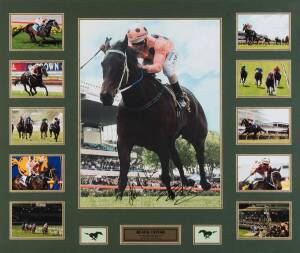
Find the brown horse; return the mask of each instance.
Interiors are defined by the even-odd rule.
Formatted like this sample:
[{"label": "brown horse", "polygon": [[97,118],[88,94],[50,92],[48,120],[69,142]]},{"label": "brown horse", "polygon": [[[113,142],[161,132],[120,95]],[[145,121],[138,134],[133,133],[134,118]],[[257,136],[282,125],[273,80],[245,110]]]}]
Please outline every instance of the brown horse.
[{"label": "brown horse", "polygon": [[[49,19],[46,24],[43,26],[37,31],[33,28],[34,24],[35,23],[30,23],[25,26],[25,27],[18,29],[17,30],[13,32],[12,37],[14,37],[20,33],[21,32],[26,32],[30,37],[31,41],[35,43],[39,43],[39,45],[42,45],[46,40],[46,38],[51,38],[54,42],[58,43],[61,41],[59,41],[54,37],[51,35],[51,31],[52,27],[55,27],[56,29],[60,29],[60,27],[57,21],[53,19]],[[38,42],[36,39],[36,35],[42,38],[43,39]]]},{"label": "brown horse", "polygon": [[197,159],[200,169],[201,185],[204,190],[208,190],[212,187],[207,180],[204,168],[204,152],[205,140],[208,132],[207,127],[207,122],[203,108],[191,92],[185,88],[183,88],[190,101],[190,112],[186,109],[182,110],[180,120],[177,116],[176,102],[170,92],[157,80],[151,75],[144,73],[142,69],[138,67],[137,54],[134,50],[128,47],[128,39],[126,35],[124,40],[116,43],[112,48],[107,50],[105,58],[102,62],[103,74],[103,81],[100,94],[100,98],[105,106],[111,106],[117,92],[120,91],[122,95],[122,100],[119,105],[117,119],[117,131],[118,137],[117,146],[120,162],[120,174],[118,183],[117,198],[121,199],[128,182],[128,174],[130,163],[130,154],[134,145],[142,146],[156,153],[160,160],[162,168],[162,181],[167,189],[169,199],[175,199],[175,194],[171,189],[170,183],[171,179],[169,173],[169,159],[171,158],[178,169],[180,173],[182,184],[190,186],[194,184],[194,180],[189,180],[185,177],[182,164],[178,153],[175,146],[175,141],[180,135],[191,143],[195,149]]}]

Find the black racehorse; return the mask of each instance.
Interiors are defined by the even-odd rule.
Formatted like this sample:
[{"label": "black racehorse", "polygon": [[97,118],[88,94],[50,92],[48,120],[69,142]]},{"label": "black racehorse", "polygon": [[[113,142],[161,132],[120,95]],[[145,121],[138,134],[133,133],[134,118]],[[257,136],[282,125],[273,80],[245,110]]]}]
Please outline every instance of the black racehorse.
[{"label": "black racehorse", "polygon": [[[34,24],[35,23],[30,23],[25,26],[25,27],[15,30],[12,35],[14,37],[21,32],[25,32],[29,35],[32,42],[35,43],[39,43],[40,47],[46,40],[46,38],[51,38],[54,42],[59,43],[61,43],[61,41],[59,41],[54,37],[51,35],[51,31],[52,27],[54,27],[58,29],[60,29],[60,27],[58,23],[55,19],[49,19],[45,25],[43,26],[37,31],[33,28]],[[41,40],[38,42],[35,36],[37,36],[41,37]]]},{"label": "black racehorse", "polygon": [[269,174],[265,180],[258,180],[253,183],[248,183],[250,182],[246,181],[239,182],[239,190],[282,190],[282,186],[281,181],[282,183],[282,178],[280,173],[280,169],[272,168],[272,169]]},{"label": "black racehorse", "polygon": [[279,86],[280,85],[281,75],[280,70],[278,67],[274,69],[274,74],[273,72],[274,76],[274,82],[275,86]]},{"label": "black racehorse", "polygon": [[268,75],[266,80],[267,94],[272,95],[274,94],[275,90],[275,80],[274,75],[271,71]]},{"label": "black racehorse", "polygon": [[43,139],[47,138],[48,127],[48,123],[47,119],[43,119],[40,127],[41,137],[41,139]]},{"label": "black racehorse", "polygon": [[16,126],[19,136],[20,140],[22,137],[22,140],[25,136],[25,123],[23,117],[20,117],[20,119]]},{"label": "black racehorse", "polygon": [[207,180],[204,168],[204,150],[205,140],[208,132],[207,127],[207,122],[203,108],[191,92],[185,88],[183,88],[190,101],[190,113],[186,108],[182,112],[182,117],[183,127],[178,129],[177,125],[178,123],[176,104],[173,97],[162,84],[151,75],[144,73],[142,69],[138,67],[137,54],[134,50],[128,47],[128,39],[126,35],[124,41],[119,41],[110,49],[106,51],[106,55],[101,64],[103,69],[103,81],[100,94],[100,98],[105,106],[111,106],[117,92],[120,91],[122,95],[122,100],[119,105],[117,119],[117,131],[118,137],[117,146],[120,162],[120,174],[118,182],[117,199],[121,199],[127,185],[130,162],[130,154],[134,145],[142,146],[156,153],[160,160],[162,168],[162,173],[161,178],[167,190],[168,198],[175,199],[175,194],[172,190],[170,184],[171,179],[169,173],[169,159],[171,158],[178,169],[180,173],[181,180],[183,185],[194,185],[194,180],[189,180],[185,177],[182,164],[175,146],[175,141],[180,135],[191,143],[196,151],[196,156],[200,167],[201,185],[204,190],[208,190],[212,187]]},{"label": "black racehorse", "polygon": [[52,138],[52,133],[54,136],[54,138],[56,142],[58,141],[58,137],[60,132],[60,120],[58,119],[56,120],[55,121],[55,122],[50,124],[49,133],[50,131],[50,138]]},{"label": "black racehorse", "polygon": [[279,44],[280,46],[282,42],[280,38],[279,37],[275,37],[275,44],[278,45]]},{"label": "black racehorse", "polygon": [[241,126],[245,125],[245,129],[244,131],[241,135],[247,134],[245,135],[250,136],[248,135],[253,134],[253,139],[256,139],[257,138],[257,134],[262,132],[266,133],[267,132],[258,125],[250,123],[247,119],[243,119],[241,123]]},{"label": "black racehorse", "polygon": [[[37,94],[37,90],[36,89],[37,87],[44,88],[46,92],[46,96],[48,96],[48,90],[46,86],[43,81],[43,76],[48,77],[48,74],[45,66],[40,65],[40,66],[37,67],[37,74],[35,75],[31,74],[30,70],[25,72],[21,75],[22,76],[14,81],[14,85],[21,84],[24,86],[24,90],[28,93],[29,96],[33,96]],[[27,90],[27,86],[29,86],[29,91]]]},{"label": "black racehorse", "polygon": [[240,83],[245,84],[247,78],[248,72],[246,70],[246,66],[242,66],[241,68],[240,75]]},{"label": "black racehorse", "polygon": [[[33,122],[31,118],[32,117],[27,117],[25,120],[25,138],[31,140],[33,129],[33,124],[32,124]],[[27,135],[28,133],[28,137]]]},{"label": "black racehorse", "polygon": [[263,74],[261,69],[259,68],[258,67],[255,71],[255,75],[254,76],[257,87],[261,85],[262,83]]},{"label": "black racehorse", "polygon": [[254,43],[256,41],[258,43],[257,33],[254,30],[250,29],[248,24],[244,24],[243,26],[243,30],[245,33],[246,43],[250,45]]}]

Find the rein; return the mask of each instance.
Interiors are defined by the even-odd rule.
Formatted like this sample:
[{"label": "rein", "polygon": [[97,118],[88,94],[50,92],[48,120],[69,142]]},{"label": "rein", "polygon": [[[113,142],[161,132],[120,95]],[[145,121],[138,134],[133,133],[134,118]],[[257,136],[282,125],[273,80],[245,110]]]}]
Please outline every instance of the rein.
[{"label": "rein", "polygon": [[[118,87],[116,90],[116,94],[119,90],[122,93],[132,88],[140,83],[144,77],[143,71],[141,71],[141,75],[140,78],[128,86],[121,88],[125,74],[126,74],[126,80],[125,84],[127,85],[129,77],[129,70],[127,62],[127,54],[120,50],[110,49],[106,51],[106,56],[110,53],[116,53],[121,55],[125,58],[124,61],[124,66],[121,78],[119,82]],[[161,86],[161,88],[157,95],[147,103],[140,107],[131,107],[125,106],[123,103],[122,107],[125,109],[133,111],[141,111],[145,110],[149,108],[159,100],[165,90],[164,86]]]}]

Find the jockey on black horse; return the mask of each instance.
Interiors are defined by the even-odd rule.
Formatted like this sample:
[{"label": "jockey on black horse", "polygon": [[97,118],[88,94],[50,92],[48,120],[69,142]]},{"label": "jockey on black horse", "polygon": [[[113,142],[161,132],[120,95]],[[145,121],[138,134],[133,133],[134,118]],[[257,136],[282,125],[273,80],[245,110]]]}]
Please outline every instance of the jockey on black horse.
[{"label": "jockey on black horse", "polygon": [[143,64],[139,66],[150,74],[158,73],[162,70],[167,77],[176,96],[176,98],[181,108],[184,108],[186,105],[181,88],[178,81],[177,76],[175,72],[175,67],[177,59],[177,55],[175,51],[173,43],[167,38],[163,36],[157,35],[149,35],[148,31],[142,24],[137,24],[137,25],[129,29],[127,33],[128,39],[128,46],[134,49],[138,53],[138,57],[143,59]]}]

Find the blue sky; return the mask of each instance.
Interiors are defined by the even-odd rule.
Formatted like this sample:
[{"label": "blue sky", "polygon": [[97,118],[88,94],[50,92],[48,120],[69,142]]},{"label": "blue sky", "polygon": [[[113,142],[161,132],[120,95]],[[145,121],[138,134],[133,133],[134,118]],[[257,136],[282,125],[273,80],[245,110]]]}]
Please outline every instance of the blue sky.
[{"label": "blue sky", "polygon": [[273,39],[277,36],[281,39],[286,37],[284,36],[289,35],[289,15],[287,14],[256,14],[252,15],[246,14],[239,14],[238,17],[238,31],[242,31],[243,24],[248,23],[252,24],[252,29],[256,31],[259,34],[263,35],[267,35],[270,37],[269,38]]},{"label": "blue sky", "polygon": [[[220,52],[220,20],[192,20],[80,20],[80,66],[96,52],[107,36],[112,37],[112,43],[123,39],[129,27],[138,22],[144,24],[147,28],[150,34],[160,34],[165,36],[172,40],[178,55],[177,68],[177,73],[180,83],[191,90],[198,99],[204,108],[210,129],[215,131],[220,132],[220,64],[221,57]],[[103,53],[100,53],[96,58],[80,71],[80,80],[90,83],[100,85],[102,81],[102,71],[100,63],[103,58]],[[161,73],[157,76],[166,82],[167,78]],[[98,97],[99,90],[95,91]]]}]

